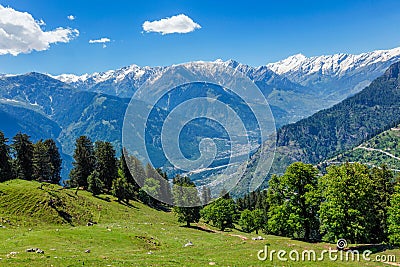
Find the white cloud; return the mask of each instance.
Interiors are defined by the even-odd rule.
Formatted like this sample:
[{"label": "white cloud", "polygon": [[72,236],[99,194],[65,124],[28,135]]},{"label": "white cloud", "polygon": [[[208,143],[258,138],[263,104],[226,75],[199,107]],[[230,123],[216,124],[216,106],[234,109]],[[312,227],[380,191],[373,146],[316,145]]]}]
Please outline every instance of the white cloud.
[{"label": "white cloud", "polygon": [[104,37],[99,39],[89,40],[90,45],[91,44],[95,44],[97,43],[102,44],[102,47],[105,48],[108,46],[105,44],[111,41],[109,38]]},{"label": "white cloud", "polygon": [[106,43],[112,41],[108,38],[101,38],[99,39],[89,40],[89,43],[93,44],[94,43]]},{"label": "white cloud", "polygon": [[156,21],[145,21],[142,26],[144,31],[149,32],[157,32],[163,34],[161,35],[176,33],[188,33],[201,28],[201,26],[193,21],[191,18],[183,14],[169,17]]},{"label": "white cloud", "polygon": [[75,20],[76,17],[72,15],[68,15],[67,18],[72,21]]},{"label": "white cloud", "polygon": [[10,54],[15,56],[21,53],[29,53],[33,51],[43,51],[49,49],[50,45],[54,43],[67,43],[79,35],[79,31],[76,29],[62,28],[60,27],[51,31],[44,31],[39,27],[46,24],[43,20],[36,21],[32,16],[32,15],[26,12],[20,12],[8,7],[4,7],[0,4],[0,55]]}]

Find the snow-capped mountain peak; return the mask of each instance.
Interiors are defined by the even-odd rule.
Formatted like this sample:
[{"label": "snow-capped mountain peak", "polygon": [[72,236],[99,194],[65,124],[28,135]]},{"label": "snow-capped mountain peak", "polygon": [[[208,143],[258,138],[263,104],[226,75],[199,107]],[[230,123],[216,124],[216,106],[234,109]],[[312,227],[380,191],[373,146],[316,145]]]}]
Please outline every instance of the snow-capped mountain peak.
[{"label": "snow-capped mountain peak", "polygon": [[74,83],[82,82],[86,81],[89,76],[89,74],[85,74],[78,76],[80,75],[70,74],[63,74],[55,76],[55,75],[48,74],[49,76],[53,78],[69,84]]},{"label": "snow-capped mountain peak", "polygon": [[121,81],[129,75],[133,75],[135,79],[139,79],[145,72],[150,67],[140,67],[134,64],[132,65],[115,70],[110,70],[103,72],[96,72],[92,74],[74,75],[76,74],[63,74],[55,76],[53,75],[48,75],[63,82],[71,84],[72,83],[86,82],[87,80],[92,79],[96,83],[100,83],[111,79],[117,82]]},{"label": "snow-capped mountain peak", "polygon": [[273,71],[278,74],[283,74],[295,69],[298,69],[301,65],[303,63],[307,60],[307,57],[300,53],[295,55],[294,55],[287,58],[278,62],[274,63],[267,64],[267,67],[271,69]]},{"label": "snow-capped mountain peak", "polygon": [[388,50],[377,50],[372,52],[362,53],[357,55],[349,54],[339,54],[308,57],[301,54],[295,55],[274,63],[267,64],[267,67],[276,73],[282,75],[289,75],[293,73],[296,73],[300,75],[310,75],[315,73],[319,73],[323,75],[340,76],[355,69],[364,67],[381,62],[386,62],[396,60],[400,60],[400,47]]}]

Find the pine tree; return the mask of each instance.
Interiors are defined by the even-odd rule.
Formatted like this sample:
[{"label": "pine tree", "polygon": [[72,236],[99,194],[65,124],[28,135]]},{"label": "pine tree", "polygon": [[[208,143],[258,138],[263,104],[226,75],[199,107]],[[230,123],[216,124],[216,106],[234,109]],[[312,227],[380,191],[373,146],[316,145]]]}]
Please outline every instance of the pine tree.
[{"label": "pine tree", "polygon": [[94,195],[98,195],[102,192],[104,185],[101,179],[100,178],[100,173],[96,170],[94,170],[89,176],[87,180],[88,184],[88,191],[92,193]]},{"label": "pine tree", "polygon": [[51,183],[58,184],[60,183],[61,177],[62,161],[61,156],[54,140],[52,139],[48,139],[44,141],[44,142],[47,148],[47,152],[49,157],[49,163],[51,167],[50,178]]},{"label": "pine tree", "polygon": [[128,195],[129,193],[129,199],[133,199],[137,198],[139,187],[136,182],[132,175],[127,163],[126,158],[129,157],[126,150],[123,150],[121,154],[120,161],[119,159],[120,164],[118,172],[118,177],[120,177],[126,180],[126,181],[129,186],[129,190]]},{"label": "pine tree", "polygon": [[140,189],[140,186],[143,186],[146,178],[147,178],[146,175],[144,168],[140,160],[133,156],[129,156],[129,158],[127,158],[127,163],[136,184],[134,187],[135,193],[138,194]]},{"label": "pine tree", "polygon": [[85,136],[80,136],[76,141],[76,146],[73,157],[75,161],[73,163],[73,168],[70,173],[70,186],[80,186],[87,187],[87,179],[93,171],[95,167],[95,160],[93,147],[93,143],[89,138]]},{"label": "pine tree", "polygon": [[19,133],[13,137],[13,142],[11,146],[15,156],[15,165],[16,175],[18,179],[32,180],[33,168],[32,162],[33,154],[33,145],[30,140],[30,136],[25,134]]},{"label": "pine tree", "polygon": [[113,196],[117,197],[118,201],[121,202],[124,200],[129,201],[129,194],[128,189],[129,187],[127,181],[123,177],[119,177],[115,179],[114,179],[112,183],[112,188],[111,192]]},{"label": "pine tree", "polygon": [[156,170],[162,179],[160,179],[160,188],[161,194],[160,198],[163,202],[171,204],[173,201],[172,193],[171,188],[167,174],[164,172],[159,168],[156,169]]},{"label": "pine tree", "polygon": [[203,205],[207,205],[212,199],[211,195],[211,191],[209,187],[205,186],[203,186],[202,189],[202,197]]},{"label": "pine tree", "polygon": [[[129,160],[129,157],[128,152],[124,149],[123,149],[121,154],[120,161],[120,168],[126,178],[128,183],[136,184],[136,181],[135,181],[127,162],[127,157]],[[131,166],[132,168],[133,170],[133,166]]]},{"label": "pine tree", "polygon": [[10,152],[10,148],[7,144],[8,140],[9,139],[5,138],[4,133],[0,131],[0,182],[3,182],[12,179],[13,175],[12,170]]},{"label": "pine tree", "polygon": [[111,190],[112,185],[112,181],[118,177],[118,166],[117,159],[115,155],[115,151],[111,143],[102,141],[96,141],[94,149],[95,161],[96,161],[95,168],[99,175],[99,179],[103,182],[105,189]]},{"label": "pine tree", "polygon": [[43,181],[50,181],[51,177],[52,169],[52,167],[50,163],[50,159],[48,151],[48,148],[45,143],[41,140],[40,140],[35,144],[34,144],[32,161],[33,169],[32,177],[34,180],[42,182]]},{"label": "pine tree", "polygon": [[220,198],[228,199],[232,198],[231,197],[228,191],[224,188],[223,188],[220,193]]}]

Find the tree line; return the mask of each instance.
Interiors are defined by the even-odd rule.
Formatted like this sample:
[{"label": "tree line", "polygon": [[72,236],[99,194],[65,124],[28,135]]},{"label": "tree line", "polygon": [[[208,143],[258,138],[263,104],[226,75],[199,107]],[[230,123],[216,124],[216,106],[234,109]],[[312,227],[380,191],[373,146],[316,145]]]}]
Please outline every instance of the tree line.
[{"label": "tree line", "polygon": [[342,237],[352,243],[380,243],[385,242],[400,246],[400,186],[392,171],[385,166],[371,168],[359,163],[347,163],[337,166],[328,167],[326,175],[320,174],[317,168],[310,164],[296,162],[289,166],[282,176],[273,175],[266,190],[253,192],[235,201],[225,194],[210,204],[200,208],[175,208],[179,222],[197,222],[202,218],[205,222],[213,225],[222,230],[239,225],[243,232],[264,231],[265,233],[310,241],[324,240],[330,242],[335,242]]},{"label": "tree line", "polygon": [[[372,168],[359,163],[346,163],[341,165],[328,167],[326,174],[322,175],[314,165],[297,162],[289,166],[282,176],[272,175],[266,190],[253,192],[234,201],[227,192],[222,191],[219,197],[207,205],[212,199],[210,188],[205,187],[199,188],[187,177],[177,175],[169,180],[165,172],[159,169],[154,169],[149,163],[144,167],[138,159],[123,150],[120,158],[116,158],[116,151],[110,142],[100,141],[92,142],[86,135],[76,139],[73,167],[66,185],[87,190],[94,195],[105,193],[113,194],[119,201],[139,200],[152,207],[172,207],[158,199],[174,204],[173,210],[177,216],[179,222],[189,225],[197,222],[201,219],[223,230],[239,225],[243,232],[263,231],[270,234],[305,240],[323,240],[331,242],[343,238],[353,243],[375,243],[388,242],[400,246],[400,188],[399,179],[384,165]],[[0,130],[0,181],[6,181],[14,178],[59,183],[61,178],[60,174],[62,161],[55,141],[51,139],[32,143],[28,135],[19,133],[13,137],[10,146],[4,134]]]},{"label": "tree line", "polygon": [[[93,143],[87,136],[82,136],[76,139],[75,147],[73,156],[74,160],[72,169],[67,180],[67,186],[71,187],[84,189],[90,192],[94,195],[99,195],[103,193],[108,193],[113,195],[121,202],[129,203],[130,200],[138,200],[154,208],[170,208],[172,203],[183,205],[190,205],[199,201],[208,202],[210,198],[210,192],[205,187],[202,199],[198,198],[196,186],[188,178],[177,175],[170,180],[165,172],[158,168],[156,169],[149,163],[144,166],[140,160],[134,156],[129,154],[127,150],[123,149],[119,158],[116,157],[116,152],[113,146],[110,142],[102,141],[97,141]],[[190,192],[190,197],[182,193],[182,187],[193,188],[197,193]]]},{"label": "tree line", "polygon": [[32,142],[27,134],[17,133],[12,139],[11,145],[8,144],[9,139],[5,137],[4,133],[0,131],[0,182],[2,182],[13,179],[35,180],[42,182],[48,182],[56,184],[60,183],[61,177],[62,161],[56,142],[52,139],[40,140],[34,144]]},{"label": "tree line", "polygon": [[273,175],[266,190],[259,192],[254,192],[236,201],[239,208],[245,212],[258,209],[263,213],[264,223],[262,228],[266,233],[300,239],[308,241],[313,240],[324,240],[330,242],[335,242],[342,237],[352,243],[374,243],[389,242],[396,245],[400,245],[400,186],[392,171],[385,166],[371,168],[359,163],[347,163],[337,166],[328,166],[326,175],[321,175],[313,165],[298,162],[290,165],[282,176]]}]

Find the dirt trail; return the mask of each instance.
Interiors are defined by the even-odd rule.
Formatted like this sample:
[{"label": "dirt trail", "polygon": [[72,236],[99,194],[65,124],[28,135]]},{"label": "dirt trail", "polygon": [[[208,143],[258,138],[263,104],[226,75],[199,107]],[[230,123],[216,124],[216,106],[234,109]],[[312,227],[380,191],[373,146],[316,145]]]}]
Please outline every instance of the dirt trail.
[{"label": "dirt trail", "polygon": [[354,149],[363,149],[369,151],[375,151],[380,152],[387,155],[388,156],[400,161],[400,158],[388,152],[384,151],[380,149],[370,148],[362,146],[359,146]]},{"label": "dirt trail", "polygon": [[[198,225],[196,226],[204,230],[205,231],[209,232],[216,233],[224,234],[224,232],[211,229],[203,225]],[[229,236],[238,237],[243,240],[247,240],[249,239],[245,236],[237,234],[228,234]]]}]

